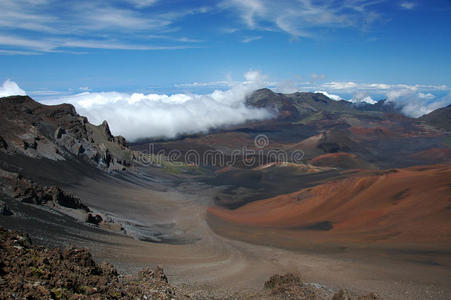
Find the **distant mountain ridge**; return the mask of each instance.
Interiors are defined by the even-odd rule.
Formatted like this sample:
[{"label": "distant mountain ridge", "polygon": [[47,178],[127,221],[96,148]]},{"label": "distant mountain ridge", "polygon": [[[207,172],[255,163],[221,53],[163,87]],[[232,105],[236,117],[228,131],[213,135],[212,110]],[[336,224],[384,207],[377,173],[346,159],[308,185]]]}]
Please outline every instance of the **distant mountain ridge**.
[{"label": "distant mountain ridge", "polygon": [[264,107],[275,110],[279,113],[278,118],[281,119],[301,120],[316,114],[335,114],[339,113],[356,114],[361,114],[365,112],[400,113],[400,110],[395,106],[393,102],[389,102],[382,100],[374,104],[364,103],[354,103],[344,100],[334,100],[321,93],[299,92],[288,94],[277,93],[267,88],[257,90],[250,95],[246,100],[247,105],[258,107]]}]

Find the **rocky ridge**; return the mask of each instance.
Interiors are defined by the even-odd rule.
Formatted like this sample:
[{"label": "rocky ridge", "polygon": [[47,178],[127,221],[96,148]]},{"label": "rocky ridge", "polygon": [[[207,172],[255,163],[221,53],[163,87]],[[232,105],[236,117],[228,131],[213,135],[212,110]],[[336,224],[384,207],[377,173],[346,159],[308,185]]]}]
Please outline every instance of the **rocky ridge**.
[{"label": "rocky ridge", "polygon": [[108,171],[121,170],[131,167],[133,158],[133,152],[129,150],[127,141],[121,136],[113,136],[106,121],[97,126],[89,123],[87,118],[78,115],[73,105],[68,104],[52,105],[43,105],[26,96],[13,96],[0,98],[0,151],[9,154],[20,154],[34,158],[46,158],[52,160],[63,160],[75,158],[80,158],[100,168]]}]

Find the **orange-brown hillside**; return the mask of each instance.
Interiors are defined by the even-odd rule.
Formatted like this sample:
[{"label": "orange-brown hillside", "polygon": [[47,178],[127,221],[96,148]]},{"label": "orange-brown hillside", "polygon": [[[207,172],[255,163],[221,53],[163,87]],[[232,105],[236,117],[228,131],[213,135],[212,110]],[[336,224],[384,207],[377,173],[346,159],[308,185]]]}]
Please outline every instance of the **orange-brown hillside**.
[{"label": "orange-brown hillside", "polygon": [[236,224],[294,230],[300,234],[318,237],[327,241],[388,241],[413,243],[418,242],[435,242],[451,244],[451,165],[435,165],[433,166],[415,167],[385,171],[374,171],[355,174],[348,178],[323,184],[293,193],[250,203],[232,211],[211,206],[209,213],[225,221]]}]

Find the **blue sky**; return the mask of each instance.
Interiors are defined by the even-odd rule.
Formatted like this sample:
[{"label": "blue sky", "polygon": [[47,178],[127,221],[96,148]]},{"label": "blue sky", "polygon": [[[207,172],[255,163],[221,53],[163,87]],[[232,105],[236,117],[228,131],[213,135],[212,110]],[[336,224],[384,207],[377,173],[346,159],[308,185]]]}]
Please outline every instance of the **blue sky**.
[{"label": "blue sky", "polygon": [[424,1],[420,0],[398,1],[371,0],[317,1],[310,0],[288,1],[247,0],[199,1],[153,0],[100,1],[2,0],[0,6],[2,13],[0,20],[0,82],[10,78],[28,92],[39,91],[65,91],[86,88],[96,91],[106,90],[127,91],[176,91],[189,89],[189,83],[212,83],[209,87],[214,88],[214,82],[241,80],[243,74],[250,70],[258,70],[276,82],[290,81],[294,83],[345,81],[394,84],[451,85],[451,1],[445,0]]}]

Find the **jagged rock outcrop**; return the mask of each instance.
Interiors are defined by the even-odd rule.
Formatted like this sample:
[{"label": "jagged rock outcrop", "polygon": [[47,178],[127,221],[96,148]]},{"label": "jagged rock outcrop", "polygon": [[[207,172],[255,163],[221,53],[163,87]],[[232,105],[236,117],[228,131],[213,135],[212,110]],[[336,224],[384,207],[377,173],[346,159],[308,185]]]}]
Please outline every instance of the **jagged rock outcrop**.
[{"label": "jagged rock outcrop", "polygon": [[103,220],[103,218],[98,214],[93,214],[90,213],[87,215],[86,222],[89,223],[96,225],[99,225]]},{"label": "jagged rock outcrop", "polygon": [[128,148],[127,141],[121,136],[113,136],[106,120],[99,127],[89,123],[86,117],[78,115],[74,107],[68,104],[49,106],[38,103],[27,96],[14,96],[10,97],[0,98],[0,129],[2,133],[0,140],[0,151],[6,152],[10,154],[21,154],[35,158],[46,158],[54,160],[81,159],[108,171],[122,170],[132,166],[133,153]]},{"label": "jagged rock outcrop", "polygon": [[79,209],[86,212],[90,212],[89,208],[81,202],[81,200],[75,196],[65,192],[60,188],[53,186],[46,186],[40,185],[26,178],[19,174],[0,170],[0,191],[9,196],[23,202],[39,205],[44,205],[59,206],[74,209]]}]

